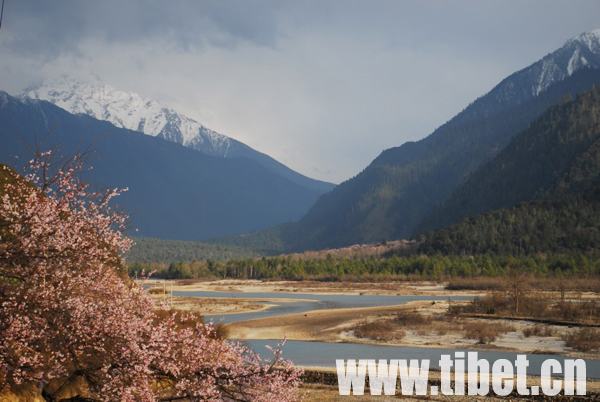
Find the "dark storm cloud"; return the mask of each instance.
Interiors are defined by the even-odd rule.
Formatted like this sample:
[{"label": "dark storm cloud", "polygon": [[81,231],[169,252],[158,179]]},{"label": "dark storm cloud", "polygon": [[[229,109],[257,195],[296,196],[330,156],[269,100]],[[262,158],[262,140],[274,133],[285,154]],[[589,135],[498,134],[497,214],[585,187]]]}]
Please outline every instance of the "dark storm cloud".
[{"label": "dark storm cloud", "polygon": [[267,46],[275,46],[278,38],[298,29],[321,31],[336,30],[350,37],[372,35],[392,46],[427,46],[432,43],[449,43],[460,40],[475,51],[481,51],[487,43],[490,47],[511,45],[517,48],[530,45],[523,37],[540,38],[550,32],[576,32],[595,28],[600,10],[600,2],[579,0],[559,1],[508,1],[504,0],[484,1],[472,0],[466,1],[380,0],[376,1],[356,0],[314,0],[292,1],[264,0],[109,0],[97,1],[75,0],[7,0],[5,29],[13,32],[9,44],[12,49],[24,52],[42,52],[51,54],[77,50],[77,45],[82,39],[95,38],[118,42],[167,38],[183,48],[192,48],[206,44],[232,46],[238,41],[250,41]]},{"label": "dark storm cloud", "polygon": [[274,12],[278,9],[277,2],[246,0],[221,1],[217,0],[203,1],[115,0],[93,1],[71,0],[6,0],[5,30],[11,32],[10,39],[4,44],[15,51],[26,53],[42,53],[52,57],[61,53],[78,51],[78,44],[83,40],[92,38],[115,42],[160,39],[167,39],[184,48],[192,48],[209,44],[232,46],[239,40],[250,41],[271,47],[278,34]]}]

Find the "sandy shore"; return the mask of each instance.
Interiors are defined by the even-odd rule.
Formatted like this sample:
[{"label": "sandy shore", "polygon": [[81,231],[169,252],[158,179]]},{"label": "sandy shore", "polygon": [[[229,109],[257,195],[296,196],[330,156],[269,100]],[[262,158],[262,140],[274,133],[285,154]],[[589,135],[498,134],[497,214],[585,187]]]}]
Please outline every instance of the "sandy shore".
[{"label": "sandy shore", "polygon": [[342,341],[339,333],[349,326],[364,319],[379,315],[385,315],[413,308],[417,305],[432,303],[419,301],[395,306],[356,308],[323,309],[306,312],[239,322],[226,325],[230,337],[238,339],[275,339],[304,340],[335,342]]},{"label": "sandy shore", "polygon": [[[170,292],[177,291],[215,291],[243,293],[246,292],[269,292],[269,290],[241,290],[225,288],[222,282],[228,281],[206,282],[199,282],[192,285],[177,285],[175,281],[153,280],[147,280],[143,284],[148,287],[153,300],[157,303],[162,303],[172,308],[180,310],[196,312],[205,315],[223,315],[262,311],[270,308],[277,304],[294,302],[315,301],[311,299],[302,299],[279,297],[272,298],[206,297],[172,297]],[[248,288],[253,289],[256,287],[251,284]]]},{"label": "sandy shore", "polygon": [[[484,294],[484,292],[468,291],[447,291],[444,283],[424,282],[392,282],[388,283],[352,282],[283,281],[235,280],[220,280],[216,281],[198,281],[190,283],[183,281],[169,281],[169,289],[176,291],[211,291],[234,292],[247,292],[251,293],[262,292],[317,294],[364,295],[402,295],[461,296],[476,296]],[[161,281],[155,281],[156,285]]]},{"label": "sandy shore", "polygon": [[268,309],[272,306],[262,301],[221,298],[208,298],[178,297],[166,297],[158,296],[153,298],[157,303],[161,303],[171,308],[178,310],[196,312],[204,315],[217,314],[231,314],[260,311]]},{"label": "sandy shore", "polygon": [[[332,342],[342,342],[410,347],[447,348],[482,350],[499,350],[530,353],[562,354],[580,358],[599,359],[600,353],[594,352],[584,353],[568,349],[560,336],[565,332],[573,329],[563,326],[547,326],[553,331],[553,336],[524,336],[523,331],[529,327],[534,327],[534,323],[522,321],[463,319],[458,322],[442,323],[447,327],[442,334],[436,328],[435,321],[431,323],[431,328],[407,329],[401,339],[390,341],[379,341],[355,336],[352,331],[359,323],[392,318],[394,314],[403,311],[413,311],[432,317],[444,313],[448,307],[448,301],[415,301],[396,306],[316,310],[303,313],[252,320],[233,323],[226,326],[229,336],[238,339],[281,339]],[[461,323],[482,321],[493,326],[510,325],[511,330],[498,336],[495,340],[487,344],[480,344],[476,339],[467,339],[461,330]]]},{"label": "sandy shore", "polygon": [[[527,353],[539,353],[560,354],[586,358],[600,358],[600,352],[585,353],[569,350],[562,339],[563,335],[575,329],[558,325],[544,325],[553,335],[539,336],[533,335],[525,336],[524,332],[533,328],[536,324],[532,322],[497,319],[462,318],[456,322],[443,318],[449,307],[448,301],[414,301],[403,305],[378,307],[325,309],[245,321],[226,325],[229,337],[239,339],[282,339],[331,342],[342,342],[417,347],[452,348],[486,350],[494,349]],[[453,296],[476,296],[486,294],[482,292],[445,290],[444,284],[425,282],[363,283],[290,282],[286,281],[268,282],[249,280],[222,280],[202,282],[169,281],[165,287],[177,291],[212,291],[248,293],[264,292],[276,293],[331,294],[358,295],[427,295],[440,297]],[[175,298],[176,308],[188,309],[205,314],[228,314],[257,311],[267,309],[278,303],[301,301],[297,299],[276,298],[253,299],[237,298],[184,298]],[[361,323],[392,319],[400,311],[413,311],[432,319],[430,327],[402,327],[403,336],[390,340],[380,340],[355,336],[354,329]],[[462,326],[474,322],[484,322],[488,325],[506,326],[512,328],[500,334],[492,341],[482,345],[477,339],[468,339]],[[597,294],[576,293],[578,299],[597,298]],[[152,284],[157,287],[163,286],[160,280]],[[450,302],[454,304],[463,302]]]},{"label": "sandy shore", "polygon": [[224,298],[171,297],[168,295],[153,295],[153,298],[157,304],[161,303],[171,308],[179,310],[196,312],[205,315],[223,315],[243,313],[254,312],[266,310],[278,304],[312,300],[308,299],[269,298],[250,298],[246,299],[242,298]]}]

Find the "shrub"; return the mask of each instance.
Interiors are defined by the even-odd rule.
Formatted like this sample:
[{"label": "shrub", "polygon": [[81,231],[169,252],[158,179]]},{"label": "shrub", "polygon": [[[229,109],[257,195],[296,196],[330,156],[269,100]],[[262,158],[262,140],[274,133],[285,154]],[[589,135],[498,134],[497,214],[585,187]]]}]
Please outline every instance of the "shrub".
[{"label": "shrub", "polygon": [[354,328],[354,334],[356,337],[381,341],[391,341],[403,339],[405,332],[397,327],[391,320],[377,320],[379,321],[368,322],[364,321]]},{"label": "shrub", "polygon": [[157,288],[152,288],[148,290],[148,292],[149,294],[162,295],[169,293],[166,291],[161,287],[155,287]]},{"label": "shrub", "polygon": [[523,332],[524,336],[527,337],[535,336],[542,337],[549,337],[554,336],[554,332],[550,326],[541,324],[535,324],[537,325],[530,326],[524,329]]},{"label": "shrub", "polygon": [[595,300],[590,300],[588,301],[562,301],[557,304],[553,310],[554,315],[564,320],[586,322],[596,322],[600,321],[600,303]]},{"label": "shrub", "polygon": [[566,343],[567,346],[575,350],[583,352],[596,351],[600,350],[600,330],[593,328],[581,328],[575,331],[564,335],[563,339]]},{"label": "shrub", "polygon": [[465,333],[465,337],[468,339],[475,339],[481,344],[487,344],[493,342],[500,335],[504,333],[514,331],[513,327],[504,324],[494,323],[490,323],[479,321],[471,321],[463,323],[463,329]]},{"label": "shrub", "polygon": [[428,322],[428,321],[424,316],[417,312],[408,310],[404,310],[397,313],[394,318],[394,321],[398,324],[406,326],[415,326],[424,324]]},{"label": "shrub", "polygon": [[476,277],[472,278],[454,278],[446,285],[446,289],[451,290],[499,290],[504,289],[505,284],[503,278],[495,277]]}]

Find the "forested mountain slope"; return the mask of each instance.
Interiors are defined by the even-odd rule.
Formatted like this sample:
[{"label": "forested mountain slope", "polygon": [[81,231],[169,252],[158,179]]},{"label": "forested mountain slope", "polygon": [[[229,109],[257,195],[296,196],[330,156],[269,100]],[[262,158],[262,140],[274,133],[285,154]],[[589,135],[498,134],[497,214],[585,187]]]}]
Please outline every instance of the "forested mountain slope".
[{"label": "forested mountain slope", "polygon": [[513,74],[424,139],[384,151],[362,172],[323,195],[304,217],[297,223],[286,225],[255,234],[227,240],[239,244],[261,244],[264,249],[272,248],[288,251],[337,247],[359,243],[370,243],[414,236],[423,220],[445,201],[477,168],[497,155],[511,140],[549,107],[560,102],[565,96],[584,92],[600,81],[600,31],[591,31],[570,39],[560,48],[528,67]]},{"label": "forested mountain slope", "polygon": [[[321,198],[299,222],[240,238],[229,240],[243,245],[264,242],[288,251],[337,247],[358,243],[372,243],[386,240],[412,237],[417,233],[422,222],[452,194],[475,170],[498,154],[514,136],[526,128],[549,107],[561,102],[565,97],[587,91],[600,81],[600,69],[584,68],[546,86],[539,92],[536,86],[525,92],[518,90],[529,73],[526,69],[511,76],[425,139],[385,151],[357,176],[341,184]],[[538,68],[534,64],[530,69]]]},{"label": "forested mountain slope", "polygon": [[467,216],[458,224],[427,234],[421,247],[422,252],[465,253],[521,253],[579,251],[583,252],[600,251],[600,86],[580,96],[575,99],[552,108],[519,135],[495,158],[476,171],[468,180],[430,220],[443,224],[456,222]]}]

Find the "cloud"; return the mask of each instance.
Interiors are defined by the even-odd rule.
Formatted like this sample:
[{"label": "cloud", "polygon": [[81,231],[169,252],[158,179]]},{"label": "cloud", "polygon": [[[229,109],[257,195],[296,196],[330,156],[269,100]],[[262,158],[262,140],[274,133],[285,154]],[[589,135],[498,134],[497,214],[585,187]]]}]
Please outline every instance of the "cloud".
[{"label": "cloud", "polygon": [[6,20],[0,33],[0,88],[15,92],[39,79],[65,73],[77,76],[97,75],[112,85],[164,101],[217,130],[241,140],[308,175],[338,182],[360,172],[382,149],[425,136],[512,71],[524,67],[560,45],[569,37],[595,27],[600,5],[597,1],[530,1],[508,4],[504,1],[326,1],[255,1],[249,0],[88,2],[64,0],[59,2],[7,0]]},{"label": "cloud", "polygon": [[4,41],[4,45],[16,52],[54,57],[60,54],[80,52],[80,42],[93,38],[111,43],[154,39],[167,40],[185,50],[190,50],[205,46],[233,46],[239,41],[250,41],[266,46],[273,45],[273,40],[278,36],[274,12],[278,9],[276,1],[234,0],[223,1],[217,0],[202,1],[184,0],[168,2],[157,0],[114,0],[92,1],[68,0],[55,1],[35,0],[7,0],[5,29],[12,32],[10,40]]}]

